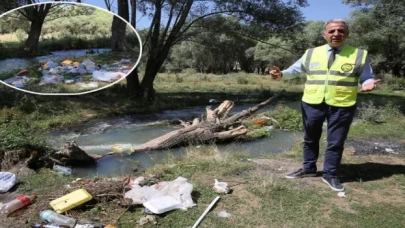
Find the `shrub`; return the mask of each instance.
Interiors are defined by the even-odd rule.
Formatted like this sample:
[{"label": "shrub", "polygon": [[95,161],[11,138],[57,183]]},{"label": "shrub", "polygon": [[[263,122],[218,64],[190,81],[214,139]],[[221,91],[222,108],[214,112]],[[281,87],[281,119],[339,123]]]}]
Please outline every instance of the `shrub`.
[{"label": "shrub", "polygon": [[275,110],[271,112],[271,116],[277,121],[273,121],[274,126],[279,129],[296,130],[303,130],[302,116],[300,111],[295,110],[290,108],[283,105],[278,105]]},{"label": "shrub", "polygon": [[358,106],[358,113],[357,117],[361,120],[366,122],[375,123],[382,123],[386,122],[391,119],[397,117],[399,117],[401,114],[400,110],[396,107],[390,102],[385,106],[383,107],[376,107],[372,101],[368,101],[370,102],[362,102],[360,106],[359,108]]},{"label": "shrub", "polygon": [[386,80],[386,81],[389,89],[394,90],[405,90],[405,78],[402,78],[392,77]]}]

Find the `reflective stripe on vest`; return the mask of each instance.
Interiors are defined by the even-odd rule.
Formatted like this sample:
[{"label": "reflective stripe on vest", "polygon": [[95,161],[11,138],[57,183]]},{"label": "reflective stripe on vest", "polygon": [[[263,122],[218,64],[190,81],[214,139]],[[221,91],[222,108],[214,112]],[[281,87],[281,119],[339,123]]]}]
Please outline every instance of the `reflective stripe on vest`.
[{"label": "reflective stripe on vest", "polygon": [[326,103],[333,106],[342,107],[348,107],[354,105],[356,102],[359,76],[362,72],[367,55],[367,51],[346,45],[340,52],[329,70],[327,66],[328,59],[325,55],[327,52],[328,45],[324,45],[319,47],[307,50],[305,54],[304,54],[302,66],[307,75],[307,81],[305,85],[304,94],[302,100],[307,103],[314,104],[321,104],[324,99]]}]

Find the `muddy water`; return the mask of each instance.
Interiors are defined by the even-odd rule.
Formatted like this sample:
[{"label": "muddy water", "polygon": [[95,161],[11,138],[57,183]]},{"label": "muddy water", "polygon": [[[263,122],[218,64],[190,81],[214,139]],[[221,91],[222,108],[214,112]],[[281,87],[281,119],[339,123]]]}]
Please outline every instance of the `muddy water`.
[{"label": "muddy water", "polygon": [[[196,117],[200,117],[205,111],[205,107],[201,106],[188,109],[171,111],[170,110],[159,113],[144,115],[138,115],[130,117],[114,118],[97,121],[78,126],[65,132],[52,132],[49,136],[49,143],[56,149],[61,148],[64,142],[75,140],[82,149],[90,154],[106,154],[115,150],[126,151],[130,151],[132,146],[138,145],[176,129],[174,126],[163,126],[158,124],[162,122],[175,119],[190,120]],[[99,160],[96,167],[78,168],[74,171],[76,175],[81,176],[104,175],[113,175],[130,173],[135,167],[142,168],[146,168],[160,162],[166,161],[169,156],[180,157],[185,154],[185,148],[177,148],[168,150],[145,152],[136,152],[131,154],[125,153],[121,155],[107,156]],[[219,151],[242,151],[249,154],[253,157],[260,156],[270,153],[277,153],[290,149],[298,139],[302,138],[302,132],[293,132],[276,130],[272,132],[272,137],[245,143],[239,143],[224,145],[218,145]],[[235,113],[253,106],[248,104],[246,105],[236,105],[233,111]],[[286,106],[297,109],[300,103],[298,102],[292,102]],[[268,105],[259,111],[264,111],[274,109],[274,106]]]},{"label": "muddy water", "polygon": [[63,51],[55,51],[50,53],[52,54],[45,56],[41,56],[29,59],[27,58],[11,58],[3,60],[0,60],[0,74],[2,74],[7,73],[11,71],[15,71],[27,68],[29,66],[34,62],[45,62],[50,60],[55,61],[60,60],[64,60],[65,58],[69,58],[85,56],[87,51],[93,50],[94,51],[98,50],[99,53],[95,53],[94,55],[100,54],[102,53],[111,51],[111,49],[105,48],[101,49],[82,49]]}]

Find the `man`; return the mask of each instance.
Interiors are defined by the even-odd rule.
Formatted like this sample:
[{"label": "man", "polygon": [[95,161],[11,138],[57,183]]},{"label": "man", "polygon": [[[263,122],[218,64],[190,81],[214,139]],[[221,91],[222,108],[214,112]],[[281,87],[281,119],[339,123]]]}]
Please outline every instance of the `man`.
[{"label": "man", "polygon": [[307,79],[302,100],[302,112],[304,128],[304,138],[303,155],[304,157],[303,168],[291,173],[285,177],[291,179],[313,176],[316,176],[317,168],[316,164],[319,154],[319,142],[322,132],[322,126],[325,119],[327,120],[327,146],[325,154],[323,173],[322,181],[329,185],[330,188],[335,191],[344,191],[344,187],[337,178],[336,173],[341,161],[345,142],[356,110],[356,101],[359,81],[361,84],[360,92],[372,91],[380,80],[375,80],[373,74],[369,59],[366,51],[344,44],[349,34],[349,30],[345,21],[340,19],[334,19],[325,23],[322,34],[327,44],[316,48],[308,49],[300,59],[286,70],[282,71],[276,66],[269,72],[273,79],[290,79],[298,76],[301,72],[306,73]]}]

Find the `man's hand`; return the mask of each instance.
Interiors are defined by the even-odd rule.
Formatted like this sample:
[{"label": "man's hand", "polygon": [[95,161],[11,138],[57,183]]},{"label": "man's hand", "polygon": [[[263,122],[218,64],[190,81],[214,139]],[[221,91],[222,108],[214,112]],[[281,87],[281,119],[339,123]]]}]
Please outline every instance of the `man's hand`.
[{"label": "man's hand", "polygon": [[360,91],[361,92],[368,92],[373,90],[376,86],[376,84],[380,82],[382,80],[380,79],[376,79],[378,80],[371,81],[365,85],[364,86]]},{"label": "man's hand", "polygon": [[281,78],[282,74],[280,70],[277,66],[273,66],[272,70],[269,72],[270,76],[274,79],[276,80],[277,79]]}]

